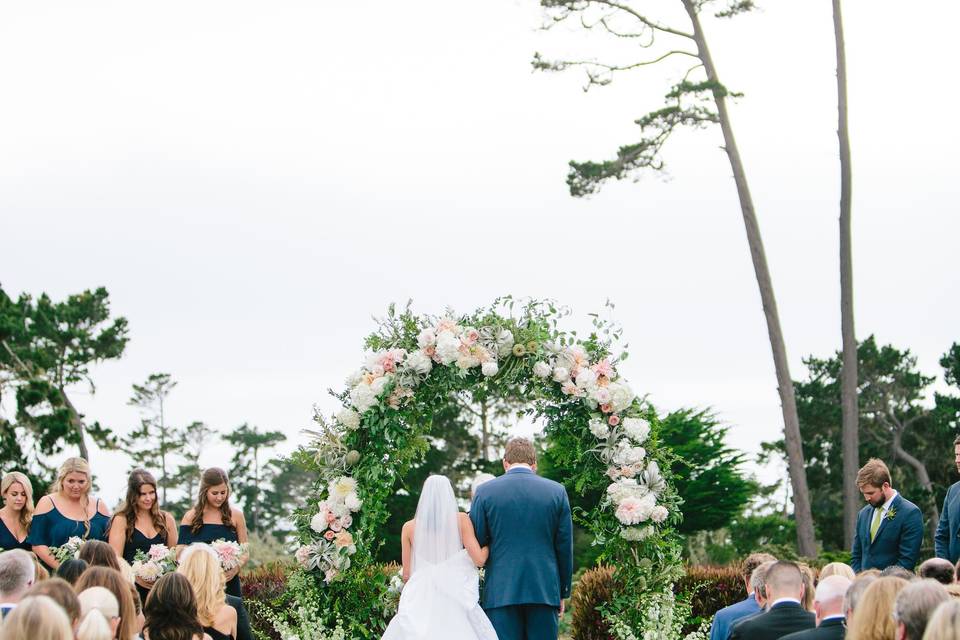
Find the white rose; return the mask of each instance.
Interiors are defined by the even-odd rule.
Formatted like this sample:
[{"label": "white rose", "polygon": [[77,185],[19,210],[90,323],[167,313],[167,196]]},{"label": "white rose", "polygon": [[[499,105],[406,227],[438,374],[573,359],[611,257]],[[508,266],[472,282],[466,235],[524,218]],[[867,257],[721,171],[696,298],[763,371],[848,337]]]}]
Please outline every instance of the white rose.
[{"label": "white rose", "polygon": [[362,413],[376,404],[377,400],[376,395],[373,391],[370,386],[364,383],[359,383],[350,393],[351,402],[358,412]]},{"label": "white rose", "polygon": [[350,387],[356,386],[363,378],[364,372],[361,370],[356,370],[347,377],[346,381],[346,385]]},{"label": "white rose", "polygon": [[379,397],[382,393],[384,389],[393,379],[393,374],[387,374],[372,381],[369,387],[375,396]]},{"label": "white rose", "polygon": [[576,380],[577,386],[582,389],[590,389],[596,385],[597,376],[590,368],[583,368],[577,373]]},{"label": "white rose", "polygon": [[548,363],[543,361],[540,361],[534,364],[533,371],[534,375],[540,378],[546,378],[550,376],[552,371],[551,367]]},{"label": "white rose", "polygon": [[557,382],[562,383],[568,381],[570,376],[569,371],[566,367],[558,366],[553,371],[553,380]]},{"label": "white rose", "polygon": [[497,362],[491,361],[483,363],[481,368],[483,376],[491,377],[496,376],[499,370]]},{"label": "white rose", "polygon": [[417,338],[418,345],[422,350],[430,346],[434,346],[437,341],[437,336],[435,332],[432,328],[428,328],[421,331]]},{"label": "white rose", "polygon": [[634,466],[639,464],[646,458],[646,452],[644,448],[632,446],[626,438],[618,442],[613,457],[613,461],[620,466]]},{"label": "white rose", "polygon": [[342,520],[343,517],[349,515],[350,511],[343,501],[337,501],[332,503],[329,508],[331,513],[337,518]]},{"label": "white rose", "polygon": [[323,533],[327,528],[328,524],[327,519],[328,511],[321,503],[321,510],[312,518],[310,523],[311,529],[318,533]]},{"label": "white rose", "polygon": [[657,505],[651,512],[650,518],[653,522],[658,523],[663,523],[667,518],[669,514],[668,510],[662,505]]},{"label": "white rose", "polygon": [[511,354],[515,341],[513,334],[508,329],[503,329],[498,333],[497,340],[498,352],[501,357],[505,357]]},{"label": "white rose", "polygon": [[416,351],[409,354],[405,362],[406,368],[413,371],[418,374],[423,375],[430,373],[433,365],[431,358],[421,351]]},{"label": "white rose", "polygon": [[625,382],[620,381],[609,384],[608,388],[611,394],[611,403],[615,412],[621,412],[630,406],[635,398],[635,394]]},{"label": "white rose", "polygon": [[625,434],[638,444],[643,443],[649,437],[650,431],[650,424],[646,419],[640,418],[626,418],[623,422],[623,426]]},{"label": "white rose", "polygon": [[346,408],[337,414],[336,419],[342,426],[349,430],[356,430],[360,425],[360,416],[358,412],[352,409]]},{"label": "white rose", "polygon": [[621,479],[608,486],[607,493],[610,499],[614,504],[618,504],[628,498],[638,498],[643,496],[647,493],[644,487],[639,486],[635,479]]},{"label": "white rose", "polygon": [[437,335],[436,353],[443,364],[449,365],[456,361],[460,354],[459,349],[461,345],[461,340],[450,331],[442,331]]},{"label": "white rose", "polygon": [[[344,504],[351,512],[355,512],[359,511],[362,505],[362,502],[354,491],[347,495],[344,500]],[[349,526],[348,524],[343,526]]]},{"label": "white rose", "polygon": [[594,419],[589,421],[589,429],[594,436],[601,439],[608,438],[610,430],[608,425],[602,420]]}]

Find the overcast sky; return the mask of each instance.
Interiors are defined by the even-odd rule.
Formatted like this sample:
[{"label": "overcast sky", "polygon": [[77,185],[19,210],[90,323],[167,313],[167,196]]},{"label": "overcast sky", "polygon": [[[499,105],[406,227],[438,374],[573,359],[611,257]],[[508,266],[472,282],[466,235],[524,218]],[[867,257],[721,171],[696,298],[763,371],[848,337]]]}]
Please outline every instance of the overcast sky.
[{"label": "overcast sky", "polygon": [[[131,341],[123,359],[95,368],[96,396],[77,388],[74,399],[88,417],[126,432],[138,422],[127,402],[132,384],[162,370],[180,381],[167,406],[172,422],[204,421],[224,432],[244,422],[285,431],[296,445],[314,404],[334,408],[326,393],[358,365],[372,314],[412,297],[417,311],[472,310],[503,294],[553,298],[573,309],[572,329],[611,298],[632,350],[621,372],[664,411],[686,406],[713,407],[731,427],[730,444],[751,451],[780,433],[782,422],[767,336],[734,186],[718,129],[679,134],[666,148],[669,175],[610,185],[587,201],[570,199],[564,181],[568,160],[605,159],[620,145],[636,140],[635,118],[658,107],[680,67],[671,64],[623,76],[610,86],[584,93],[581,73],[533,74],[530,56],[601,55],[627,62],[644,55],[562,26],[544,34],[538,3],[507,0],[196,2],[0,3],[0,282],[10,295],[46,292],[56,298],[101,285],[110,290],[113,312],[129,319]],[[960,287],[957,276],[957,89],[947,76],[960,9],[955,3],[845,2],[854,166],[854,239],[857,331],[915,352],[924,371],[939,374],[938,358],[960,335]],[[803,377],[802,357],[839,349],[838,178],[834,41],[829,1],[763,0],[761,12],[731,21],[706,20],[715,61],[727,86],[746,95],[731,109],[766,244],[794,378]],[[108,498],[119,497],[124,461],[99,452],[92,460]],[[225,464],[228,450],[214,447],[206,464]]]}]

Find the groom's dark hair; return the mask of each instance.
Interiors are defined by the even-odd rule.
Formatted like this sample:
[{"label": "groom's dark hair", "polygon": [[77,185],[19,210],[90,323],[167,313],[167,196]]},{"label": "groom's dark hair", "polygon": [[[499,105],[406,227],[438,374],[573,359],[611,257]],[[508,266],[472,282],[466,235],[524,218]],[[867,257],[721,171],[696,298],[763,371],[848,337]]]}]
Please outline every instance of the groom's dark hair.
[{"label": "groom's dark hair", "polygon": [[529,439],[521,437],[511,439],[507,444],[504,455],[504,461],[510,464],[527,464],[532,466],[536,464],[537,459],[536,450],[533,444]]}]

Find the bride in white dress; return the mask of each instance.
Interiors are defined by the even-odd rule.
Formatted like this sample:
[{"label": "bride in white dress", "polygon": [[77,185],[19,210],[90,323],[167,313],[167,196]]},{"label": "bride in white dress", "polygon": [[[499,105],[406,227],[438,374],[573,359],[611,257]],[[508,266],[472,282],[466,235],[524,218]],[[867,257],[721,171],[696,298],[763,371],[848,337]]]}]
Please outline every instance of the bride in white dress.
[{"label": "bride in white dress", "polygon": [[381,640],[497,640],[496,632],[479,604],[479,579],[477,567],[482,567],[488,558],[488,549],[479,547],[470,518],[459,511],[451,483],[445,476],[432,476],[426,480],[419,500],[415,518],[404,525],[402,532],[402,556],[404,585],[397,614],[391,621]]}]

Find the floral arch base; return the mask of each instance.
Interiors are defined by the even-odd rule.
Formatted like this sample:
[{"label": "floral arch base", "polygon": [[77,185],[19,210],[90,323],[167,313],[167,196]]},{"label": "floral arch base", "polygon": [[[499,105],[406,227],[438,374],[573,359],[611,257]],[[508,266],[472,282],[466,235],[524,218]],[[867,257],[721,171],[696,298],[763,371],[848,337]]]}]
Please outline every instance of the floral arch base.
[{"label": "floral arch base", "polygon": [[589,531],[601,549],[600,562],[616,567],[613,597],[601,609],[614,635],[622,640],[679,637],[686,606],[675,601],[672,585],[682,573],[679,542],[671,526],[679,523],[679,500],[668,479],[670,455],[658,442],[659,421],[653,407],[636,395],[617,370],[627,353],[613,353],[621,331],[594,313],[592,333],[583,340],[557,326],[567,312],[550,302],[514,300],[508,297],[468,315],[425,316],[391,308],[365,343],[363,366],[348,378],[346,390],[334,394],[344,405],[335,416],[314,415],[319,426],[310,444],[295,453],[295,462],[318,474],[315,489],[295,516],[299,545],[295,555],[300,568],[289,578],[285,616],[274,621],[282,637],[303,640],[334,638],[378,638],[397,605],[395,569],[386,570],[374,560],[381,543],[376,532],[388,519],[388,501],[401,474],[422,457],[428,445],[424,437],[435,410],[453,394],[484,384],[491,393],[509,394],[527,402],[530,414],[544,421],[547,444],[571,497],[597,495],[591,509],[574,509],[575,522]]}]

